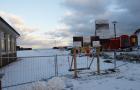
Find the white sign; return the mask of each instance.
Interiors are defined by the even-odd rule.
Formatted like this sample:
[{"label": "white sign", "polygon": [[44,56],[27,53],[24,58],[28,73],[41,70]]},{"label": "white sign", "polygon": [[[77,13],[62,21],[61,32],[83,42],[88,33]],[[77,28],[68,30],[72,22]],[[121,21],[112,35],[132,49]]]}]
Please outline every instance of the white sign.
[{"label": "white sign", "polygon": [[108,23],[110,21],[103,19],[98,19],[100,20],[96,20],[95,23],[97,24],[101,24]]},{"label": "white sign", "polygon": [[91,38],[88,36],[84,37],[83,38],[83,42],[88,43],[92,42],[91,41]]},{"label": "white sign", "polygon": [[93,47],[100,47],[101,46],[99,41],[93,41],[92,43]]},{"label": "white sign", "polygon": [[82,42],[80,41],[75,41],[74,43],[73,41],[73,46],[76,47],[82,47]]},{"label": "white sign", "polygon": [[109,30],[109,21],[107,20],[96,20],[95,23],[96,30]]}]

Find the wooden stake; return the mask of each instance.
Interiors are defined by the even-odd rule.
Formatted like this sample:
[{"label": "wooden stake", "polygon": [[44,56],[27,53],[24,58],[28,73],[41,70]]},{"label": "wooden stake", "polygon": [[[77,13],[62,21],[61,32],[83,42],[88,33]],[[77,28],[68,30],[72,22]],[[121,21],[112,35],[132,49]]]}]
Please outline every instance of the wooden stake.
[{"label": "wooden stake", "polygon": [[97,72],[100,76],[100,61],[99,57],[100,49],[99,47],[96,48],[97,58]]},{"label": "wooden stake", "polygon": [[77,68],[76,55],[76,49],[74,47],[74,57],[73,55],[74,59],[73,57],[74,61],[74,78],[77,78],[78,77],[77,72]]}]

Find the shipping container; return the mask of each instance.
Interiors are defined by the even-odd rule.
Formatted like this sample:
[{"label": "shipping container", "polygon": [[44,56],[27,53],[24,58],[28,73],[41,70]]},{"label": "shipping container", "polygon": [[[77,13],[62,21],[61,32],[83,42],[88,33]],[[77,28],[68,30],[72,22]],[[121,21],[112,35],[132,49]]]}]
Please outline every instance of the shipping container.
[{"label": "shipping container", "polygon": [[100,39],[100,42],[102,50],[108,50],[110,45],[110,39]]},{"label": "shipping container", "polygon": [[137,35],[131,35],[130,38],[130,45],[133,47],[138,45],[138,39]]},{"label": "shipping container", "polygon": [[129,48],[130,46],[130,40],[128,35],[121,35],[120,38],[120,43],[121,49]]},{"label": "shipping container", "polygon": [[109,49],[113,50],[116,49],[120,49],[120,37],[118,37],[115,39],[116,38],[110,39],[110,44]]},{"label": "shipping container", "polygon": [[93,46],[93,41],[100,41],[100,40],[99,36],[91,36],[91,46]]}]

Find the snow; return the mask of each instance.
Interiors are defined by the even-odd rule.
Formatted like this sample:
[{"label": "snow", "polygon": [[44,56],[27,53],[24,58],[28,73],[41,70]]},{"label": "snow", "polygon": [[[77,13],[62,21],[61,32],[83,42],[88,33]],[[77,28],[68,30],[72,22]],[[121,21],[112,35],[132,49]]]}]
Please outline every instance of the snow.
[{"label": "snow", "polygon": [[66,86],[65,85],[64,79],[63,81],[62,79],[58,77],[53,77],[55,78],[50,79],[47,84],[47,90],[61,90],[65,89]]},{"label": "snow", "polygon": [[18,51],[17,56],[20,57],[25,57],[38,56],[53,56],[57,54],[59,55],[63,54],[67,54],[70,52],[66,51],[60,50],[55,49],[57,50],[53,49],[42,49],[38,50],[40,49],[36,49],[34,50],[30,50],[22,51]]},{"label": "snow", "polygon": [[51,79],[47,82],[47,89],[45,90],[72,90],[70,89],[74,90],[77,90],[79,86],[79,85],[78,81],[77,81],[73,79],[69,79],[65,77],[55,77]]},{"label": "snow", "polygon": [[139,78],[140,73],[140,69],[139,71],[140,65],[138,64],[134,64],[131,63],[127,64],[127,65],[120,68],[122,70],[118,73],[109,75],[101,76],[94,76],[86,77],[86,75],[83,79],[79,79],[80,85],[81,87],[78,89],[76,90],[104,90],[102,89],[109,90],[139,90],[140,86],[139,87],[140,80],[140,76]]},{"label": "snow", "polygon": [[[71,79],[64,77],[55,77],[51,79],[47,82],[46,87],[47,87],[46,90],[77,90],[80,86],[78,85],[80,85],[78,81],[73,79]],[[39,90],[40,90],[40,89],[39,88]]]},{"label": "snow", "polygon": [[[54,77],[55,75],[54,71],[55,71],[54,65],[54,61],[55,57],[44,57],[28,58],[31,56],[46,56],[53,55],[51,56],[58,54],[58,55],[63,54],[67,54],[70,52],[66,51],[55,50],[49,49],[45,49],[47,50],[39,50],[23,51],[19,51],[18,53],[18,57],[23,57],[18,61],[13,63],[1,69],[0,71],[5,73],[5,75],[2,80],[2,84],[3,86],[7,86],[14,85],[26,82],[32,82],[25,84],[7,88],[2,89],[5,90],[104,90],[102,89],[109,90],[139,90],[140,86],[139,84],[140,82],[140,64],[138,63],[130,63],[121,61],[117,61],[117,65],[119,66],[123,64],[126,64],[120,67],[119,68],[119,72],[103,75],[98,75],[94,73],[92,73],[96,71],[96,59],[94,59],[93,66],[92,64],[91,70],[80,71],[78,74],[79,78],[75,79],[72,78],[73,72],[69,72],[68,69],[69,69],[68,56],[58,56],[58,67],[59,77]],[[88,66],[91,61],[92,58],[82,57],[77,57],[77,61],[78,67],[84,67]],[[105,63],[102,61],[107,60],[100,57],[101,69],[102,70],[114,67],[114,65],[109,63]],[[106,54],[114,55],[113,54],[112,52]],[[135,51],[131,53],[135,53],[139,51]],[[70,62],[72,57],[69,57]]]},{"label": "snow", "polygon": [[133,63],[128,63],[128,64],[119,68],[120,70],[121,68],[120,72],[115,73],[111,74],[103,75],[90,75],[88,74],[82,75],[82,77],[75,79],[63,77],[55,77],[51,79],[47,82],[47,89],[45,90],[139,90],[140,86],[139,87],[140,79],[140,69],[139,71],[140,66],[139,64]]},{"label": "snow", "polygon": [[30,90],[46,90],[47,89],[46,82],[41,81],[43,82],[39,81],[38,81],[34,83],[27,89]]},{"label": "snow", "polygon": [[77,80],[71,79],[64,77],[54,77],[49,80],[47,81],[49,82],[42,81],[38,81],[29,85],[30,86],[26,86],[26,90],[77,90],[80,86],[79,87],[79,82]]}]

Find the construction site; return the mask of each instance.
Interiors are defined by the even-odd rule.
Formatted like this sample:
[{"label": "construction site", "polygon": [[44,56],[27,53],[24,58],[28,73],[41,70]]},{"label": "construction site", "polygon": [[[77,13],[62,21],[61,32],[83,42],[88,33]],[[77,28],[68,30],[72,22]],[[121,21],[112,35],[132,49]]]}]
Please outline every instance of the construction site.
[{"label": "construction site", "polygon": [[140,44],[140,21],[137,19],[140,18],[139,7],[139,0],[126,0],[126,2],[122,2],[121,0],[55,0],[57,1],[47,0],[1,0],[0,3],[0,90],[139,90],[140,88]]}]

